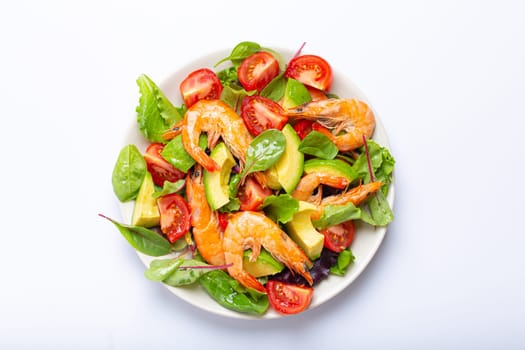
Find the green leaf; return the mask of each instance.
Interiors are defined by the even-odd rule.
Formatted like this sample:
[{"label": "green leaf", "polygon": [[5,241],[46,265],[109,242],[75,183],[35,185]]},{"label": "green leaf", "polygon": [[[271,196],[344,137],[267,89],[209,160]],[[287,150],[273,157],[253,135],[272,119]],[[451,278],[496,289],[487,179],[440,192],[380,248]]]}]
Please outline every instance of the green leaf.
[{"label": "green leaf", "polygon": [[348,249],[340,252],[338,256],[336,264],[330,268],[330,272],[333,274],[340,276],[344,276],[349,266],[354,262],[355,258],[350,249]]},{"label": "green leaf", "polygon": [[284,72],[282,72],[266,85],[263,89],[260,94],[262,96],[270,99],[277,102],[281,100],[285,94],[286,84],[287,79],[284,76]]},{"label": "green leaf", "polygon": [[214,270],[205,274],[198,280],[200,284],[212,298],[225,308],[239,312],[258,314],[263,314],[269,309],[269,302],[267,296],[247,289],[240,285],[236,280],[231,277],[223,270]]},{"label": "green leaf", "polygon": [[362,209],[362,214],[361,219],[366,222],[372,225],[383,226],[388,224],[393,221],[394,215],[386,198],[382,191],[378,191],[370,198],[364,206],[368,211]]},{"label": "green leaf", "polygon": [[241,174],[243,178],[250,173],[267,170],[277,162],[284,152],[286,145],[286,139],[281,131],[274,129],[268,129],[253,139],[248,148],[246,159],[246,165]]},{"label": "green leaf", "polygon": [[165,180],[162,188],[160,191],[156,191],[152,194],[153,198],[158,198],[169,194],[178,192],[183,188],[185,184],[185,181],[186,180],[182,179],[175,182],[166,181]]},{"label": "green leaf", "polygon": [[261,208],[263,208],[265,213],[269,217],[275,222],[287,223],[292,220],[294,215],[299,209],[299,201],[294,198],[288,194],[281,194],[278,196],[272,195],[265,198]]},{"label": "green leaf", "polygon": [[[182,264],[171,274],[163,280],[164,283],[171,286],[176,287],[193,284],[203,275],[218,268],[212,265],[209,265],[200,261],[192,259],[183,260]],[[209,266],[209,268],[205,267]]]},{"label": "green leaf", "polygon": [[177,269],[183,262],[183,258],[174,258],[172,259],[158,259],[151,261],[148,269],[144,273],[145,277],[152,281],[159,282],[164,280],[174,273]]},{"label": "green leaf", "polygon": [[235,46],[228,57],[222,59],[215,64],[215,67],[224,62],[230,60],[235,67],[238,67],[242,61],[249,56],[261,50],[261,46],[254,42],[245,41],[240,43]]},{"label": "green leaf", "polygon": [[338,149],[330,139],[329,137],[321,133],[316,131],[312,131],[302,140],[300,144],[298,150],[304,153],[315,156],[319,158],[328,160],[330,159],[334,159],[338,153]]},{"label": "green leaf", "polygon": [[147,170],[146,162],[141,154],[135,145],[130,144],[122,148],[115,164],[112,175],[112,182],[113,190],[115,194],[122,203],[136,198]]},{"label": "green leaf", "polygon": [[182,119],[183,115],[180,110],[173,106],[173,105],[162,92],[156,84],[146,75],[141,75],[137,80],[141,96],[138,105],[136,109],[139,128],[145,138],[153,142],[165,142],[161,135],[170,128],[174,124]]},{"label": "green leaf", "polygon": [[150,256],[162,256],[171,252],[171,245],[166,239],[156,232],[139,226],[134,226],[123,224],[101,214],[99,215],[113,223],[131,246],[140,252]]},{"label": "green leaf", "polygon": [[[189,154],[185,149],[182,143],[182,136],[179,134],[167,143],[163,149],[160,153],[162,157],[176,168],[180,170],[185,173],[195,164],[195,161]],[[199,145],[202,149],[206,149],[207,145],[207,138],[206,134],[201,134],[199,141]]]},{"label": "green leaf", "polygon": [[[367,140],[367,145],[371,163],[375,176],[375,180],[383,182],[382,192],[386,195],[390,184],[392,180],[392,174],[394,167],[395,161],[387,148],[381,146],[372,140]],[[364,147],[360,148],[361,154],[352,166],[352,169],[356,175],[356,179],[361,180],[365,183],[370,182],[370,177],[366,155],[364,151]]]},{"label": "green leaf", "polygon": [[324,209],[323,213],[319,219],[312,221],[313,225],[318,229],[323,229],[327,227],[333,226],[346,221],[351,220],[360,219],[362,210],[358,208],[352,203],[349,203],[344,205],[327,205]]},{"label": "green leaf", "polygon": [[221,93],[220,99],[227,104],[234,110],[239,114],[242,101],[245,96],[250,96],[255,94],[258,90],[248,91],[241,87],[235,84],[229,85],[224,87]]},{"label": "green leaf", "polygon": [[226,68],[218,72],[217,75],[223,87],[229,86],[233,84],[237,85],[238,79],[238,77],[237,68],[233,66]]}]

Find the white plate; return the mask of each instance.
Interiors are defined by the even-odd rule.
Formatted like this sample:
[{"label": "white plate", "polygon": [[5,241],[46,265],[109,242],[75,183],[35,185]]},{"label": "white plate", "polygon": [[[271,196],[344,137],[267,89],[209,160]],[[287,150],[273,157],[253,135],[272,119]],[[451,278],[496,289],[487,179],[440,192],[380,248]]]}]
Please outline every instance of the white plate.
[{"label": "white plate", "polygon": [[[356,236],[351,248],[356,260],[343,278],[331,275],[316,286],[309,310],[317,307],[335,296],[352,283],[363,271],[375,254],[381,243],[386,232],[386,227],[375,227],[357,223],[356,228]],[[196,286],[177,288],[166,286],[173,294],[193,305],[209,312],[228,317],[251,319],[267,319],[283,317],[270,308],[264,316],[257,316],[235,312],[224,308],[212,299],[197,283]],[[196,69],[206,67],[212,68],[217,61],[229,55],[230,50],[223,50],[206,55],[180,68],[163,82],[159,86],[164,93],[176,106],[180,106],[182,102],[179,90],[179,84],[189,73]],[[372,107],[364,94],[343,74],[332,67],[334,76],[331,91],[343,98],[357,98],[367,102]],[[125,144],[134,144],[144,153],[148,143],[139,132],[135,117],[130,118],[132,124],[125,139]],[[373,137],[379,144],[389,148],[387,136],[375,110],[376,127]],[[133,209],[133,202],[120,204],[124,222],[130,223]],[[293,56],[294,52],[284,49],[277,49],[287,61]],[[140,253],[137,254],[147,267],[153,258]],[[392,208],[394,197],[394,185],[392,184],[387,199]],[[217,70],[226,67],[228,62],[217,68]]]}]

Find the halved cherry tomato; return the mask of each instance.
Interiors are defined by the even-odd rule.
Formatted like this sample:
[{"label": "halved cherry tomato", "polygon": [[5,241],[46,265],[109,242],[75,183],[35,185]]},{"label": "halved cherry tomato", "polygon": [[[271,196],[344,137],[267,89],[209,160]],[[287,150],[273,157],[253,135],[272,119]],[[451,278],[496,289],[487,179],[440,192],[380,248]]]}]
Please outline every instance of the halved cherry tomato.
[{"label": "halved cherry tomato", "polygon": [[268,129],[277,129],[281,130],[287,122],[288,118],[279,104],[274,101],[262,96],[255,95],[253,96],[248,96],[244,97],[241,107],[241,115],[249,131],[252,135],[256,136]]},{"label": "halved cherry tomato", "polygon": [[332,140],[333,136],[329,130],[317,122],[314,122],[310,120],[304,120],[304,119],[299,121],[294,125],[294,129],[298,135],[301,140],[302,140],[312,131],[317,131],[327,136]]},{"label": "halved cherry tomato", "polygon": [[304,119],[299,121],[298,121],[293,127],[300,139],[302,140],[312,131],[312,127],[313,121]]},{"label": "halved cherry tomato", "polygon": [[176,168],[162,157],[160,154],[164,147],[164,145],[160,143],[151,143],[148,147],[144,156],[147,166],[148,170],[151,174],[154,183],[159,186],[163,186],[165,181],[175,182],[183,178],[184,178],[185,174],[183,172]]},{"label": "halved cherry tomato", "polygon": [[333,78],[331,68],[327,61],[318,56],[312,55],[303,55],[294,58],[290,61],[285,72],[285,76],[299,81],[306,85],[310,86],[323,91],[328,91],[331,86]]},{"label": "halved cherry tomato", "polygon": [[180,85],[180,91],[185,104],[189,108],[199,100],[204,99],[219,99],[223,88],[218,77],[215,72],[207,68],[203,68],[192,72],[184,79]]},{"label": "halved cherry tomato", "polygon": [[355,226],[353,221],[349,220],[340,224],[323,229],[321,232],[325,237],[324,241],[324,245],[326,248],[338,253],[344,250],[350,246],[354,238],[355,234]]},{"label": "halved cherry tomato", "polygon": [[256,90],[260,91],[273,79],[278,75],[280,70],[278,62],[274,56],[268,52],[264,51],[260,51],[249,56],[242,61],[238,69],[238,78],[240,83],[247,91]]},{"label": "halved cherry tomato", "polygon": [[268,188],[264,188],[252,177],[248,177],[243,185],[239,191],[238,197],[240,201],[240,210],[249,211],[253,211],[257,210],[264,201],[266,197],[272,194],[271,190]]},{"label": "halved cherry tomato", "polygon": [[276,311],[283,314],[295,314],[303,311],[310,305],[313,294],[313,288],[308,286],[303,286],[285,283],[275,280],[269,280],[266,284],[269,302]]},{"label": "halved cherry tomato", "polygon": [[161,197],[157,200],[160,214],[160,221],[161,231],[167,236],[168,240],[172,243],[183,236],[190,228],[190,210],[188,205],[184,198],[176,193],[172,193]]}]

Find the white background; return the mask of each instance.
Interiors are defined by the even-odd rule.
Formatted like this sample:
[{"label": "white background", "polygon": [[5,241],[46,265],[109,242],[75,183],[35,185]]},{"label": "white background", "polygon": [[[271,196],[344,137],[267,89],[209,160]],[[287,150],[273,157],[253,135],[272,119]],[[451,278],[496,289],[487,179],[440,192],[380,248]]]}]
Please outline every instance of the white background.
[{"label": "white background", "polygon": [[[0,349],[133,349],[200,348],[257,349],[281,348],[512,349],[525,348],[525,231],[523,227],[525,101],[525,9],[520,1],[382,1],[283,1],[198,1],[3,1],[0,7],[0,114],[2,137],[0,276]],[[111,172],[125,133],[133,119],[139,93],[134,79],[143,72],[159,83],[181,65],[212,51],[230,48],[244,39],[293,50],[306,40],[308,51],[319,53],[347,75],[365,92],[387,129],[396,163],[395,218],[374,260],[356,282],[328,303],[298,316],[268,321],[244,321],[211,315],[178,299],[164,288],[143,278],[144,266],[116,230],[97,213],[119,218],[118,204],[111,187]]]}]

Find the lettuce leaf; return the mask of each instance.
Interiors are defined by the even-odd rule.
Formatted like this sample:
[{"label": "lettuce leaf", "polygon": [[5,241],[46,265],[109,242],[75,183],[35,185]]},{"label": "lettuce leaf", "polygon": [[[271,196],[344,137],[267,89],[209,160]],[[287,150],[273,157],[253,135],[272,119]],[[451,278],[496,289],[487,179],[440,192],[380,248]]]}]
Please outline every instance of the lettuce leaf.
[{"label": "lettuce leaf", "polygon": [[152,142],[165,142],[161,135],[174,124],[183,118],[183,109],[176,108],[173,105],[154,82],[147,76],[143,73],[137,80],[141,96],[138,105],[136,109],[139,128],[145,138]]}]

